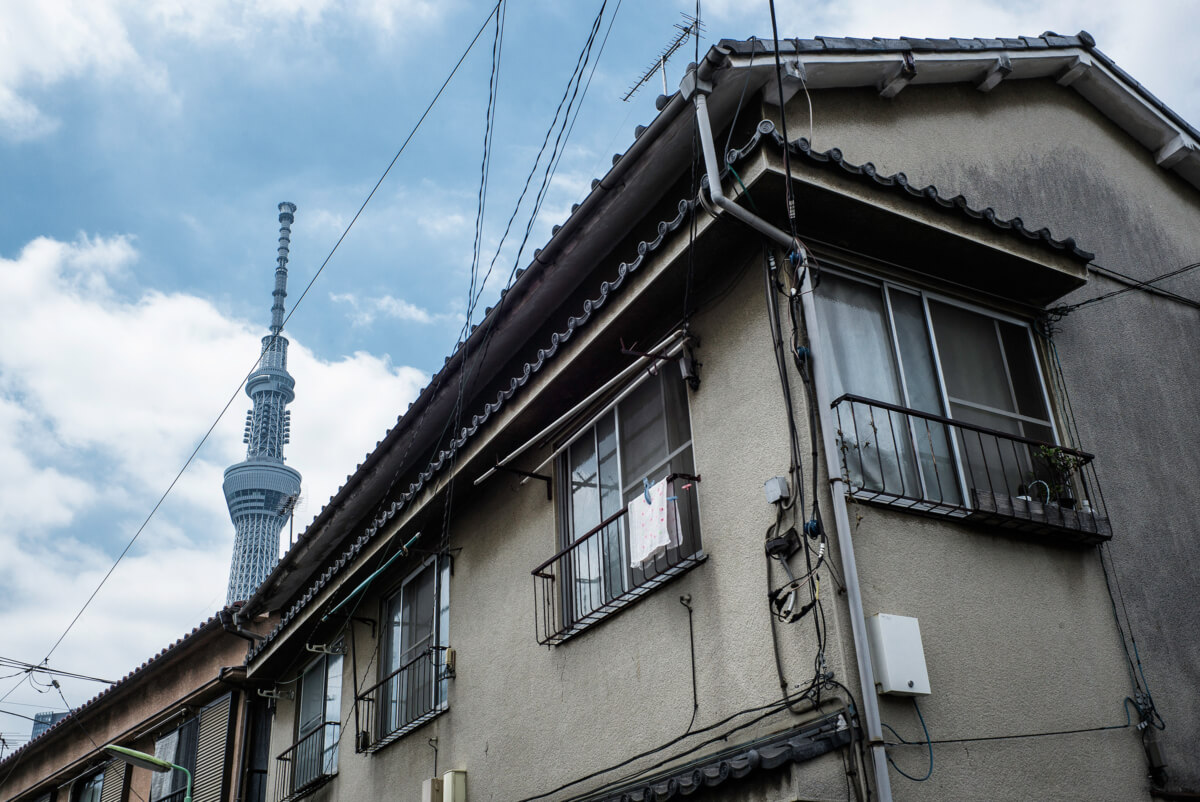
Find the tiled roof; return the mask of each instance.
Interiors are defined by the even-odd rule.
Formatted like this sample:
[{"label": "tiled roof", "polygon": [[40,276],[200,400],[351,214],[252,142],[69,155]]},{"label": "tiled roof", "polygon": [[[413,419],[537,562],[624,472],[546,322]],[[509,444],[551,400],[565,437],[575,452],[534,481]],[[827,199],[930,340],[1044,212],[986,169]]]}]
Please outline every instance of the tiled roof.
[{"label": "tiled roof", "polygon": [[594,802],[661,802],[693,794],[757,772],[778,769],[790,763],[800,764],[852,743],[852,732],[843,714],[835,714],[820,720],[737,747],[684,767],[669,770],[649,780],[642,780],[610,791],[586,797]]},{"label": "tiled roof", "polygon": [[51,733],[60,731],[64,727],[71,726],[80,714],[103,700],[132,680],[138,677],[164,659],[192,641],[200,635],[220,627],[220,612],[218,612],[169,645],[87,701],[71,710],[69,714],[51,726],[38,736],[12,752],[0,762],[0,769],[25,751],[37,745]]},{"label": "tiled roof", "polygon": [[[379,515],[282,612],[278,624],[248,654],[247,663],[253,662],[269,645],[347,565],[353,564],[381,527],[400,513],[471,437],[557,353],[559,347],[603,305],[612,291],[619,289],[628,273],[636,271],[646,255],[657,249],[667,234],[680,228],[690,209],[688,200],[679,201],[679,214],[672,220],[658,223],[656,239],[638,244],[636,260],[618,265],[616,281],[601,283],[598,296],[584,303],[580,313],[567,319],[564,330],[552,334],[546,347],[539,349],[535,361],[525,363],[521,372],[461,429],[448,448],[440,450],[402,494]],[[837,147],[824,152],[812,151],[806,138],[790,144],[790,150],[815,166],[827,167],[867,181],[918,202],[930,204],[1024,238],[1088,262],[1093,254],[1078,247],[1072,238],[1056,239],[1047,229],[1029,230],[1020,218],[1002,219],[990,207],[979,209],[971,206],[962,195],[947,198],[933,185],[917,188],[909,184],[903,172],[881,176],[869,162],[858,166],[846,160]],[[814,40],[794,39],[780,42],[781,52],[819,49],[848,50],[861,47],[880,51],[940,48],[975,49],[1024,47],[1053,46],[1079,46],[1086,36],[1062,37],[1047,33],[1044,37],[1023,37],[1019,39],[928,40],[904,39],[837,39],[822,37]],[[738,160],[760,145],[764,137],[783,147],[783,140],[770,121],[762,121],[749,143],[728,155],[729,163]],[[723,40],[721,45],[737,52],[764,51],[766,47],[760,40],[744,41]],[[460,340],[442,368],[418,394],[418,398],[438,388],[453,356],[463,348]],[[315,518],[314,524],[350,485],[353,474]],[[377,459],[385,440],[380,440],[367,460]],[[406,422],[402,414],[395,428],[387,430],[385,439]],[[635,129],[635,140],[640,138],[647,127],[639,125]],[[604,183],[596,178],[592,183],[592,194]],[[498,306],[503,306],[508,290],[502,290]],[[665,97],[658,100],[660,112],[667,105]],[[571,210],[570,221],[582,204],[575,204]],[[613,156],[614,167],[621,161],[622,153]],[[552,237],[557,235],[562,226],[554,226]],[[534,253],[535,264],[539,263],[540,250]],[[526,271],[516,272],[518,281]],[[488,307],[485,317],[494,311]]]},{"label": "tiled roof", "polygon": [[[841,150],[835,147],[823,152],[812,150],[807,139],[802,137],[788,145],[789,153],[804,159],[805,163],[833,170],[905,197],[975,221],[979,221],[1023,239],[1031,240],[1057,251],[1065,252],[1086,263],[1094,258],[1094,254],[1079,247],[1073,238],[1056,239],[1047,228],[1028,229],[1020,217],[1000,218],[991,207],[973,208],[962,194],[948,197],[932,184],[922,187],[912,186],[903,172],[886,175],[879,173],[870,161],[857,165],[845,159]],[[766,139],[782,150],[785,141],[771,120],[763,120],[758,125],[752,137],[743,147],[729,152],[726,156],[727,163],[735,163],[756,150]]]},{"label": "tiled roof", "polygon": [[[1078,34],[1065,36],[1048,31],[1039,36],[1023,36],[1012,38],[924,38],[910,37],[888,38],[882,37],[866,38],[818,36],[810,39],[796,38],[779,40],[778,52],[782,55],[816,51],[863,52],[949,52],[995,50],[1021,50],[1078,47],[1094,48],[1096,43],[1093,37],[1084,30]],[[719,45],[740,54],[776,52],[770,42],[755,38],[746,40],[722,39]]]},{"label": "tiled roof", "polygon": [[[1024,36],[1008,38],[929,38],[909,37],[889,38],[881,37],[867,38],[819,36],[807,39],[797,38],[778,40],[778,51],[781,57],[809,55],[819,53],[869,55],[902,53],[931,54],[977,53],[1000,51],[1010,54],[1075,49],[1085,50],[1114,74],[1148,105],[1156,109],[1195,140],[1200,140],[1200,131],[1122,68],[1110,57],[1098,48],[1095,38],[1084,29],[1074,35],[1062,35],[1049,30],[1038,36]],[[771,42],[756,38],[745,40],[722,39],[717,45],[736,55],[769,54],[776,52]]]}]

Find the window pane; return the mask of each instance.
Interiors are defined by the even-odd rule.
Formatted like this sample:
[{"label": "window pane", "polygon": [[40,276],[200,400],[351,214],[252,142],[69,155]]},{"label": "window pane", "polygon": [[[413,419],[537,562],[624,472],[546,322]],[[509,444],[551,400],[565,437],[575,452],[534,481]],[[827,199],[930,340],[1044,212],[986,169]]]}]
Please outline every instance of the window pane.
[{"label": "window pane", "polygon": [[1019,412],[1023,415],[1049,421],[1043,392],[1027,328],[1006,322],[999,322],[1000,329]]},{"label": "window pane", "polygon": [[589,431],[569,447],[568,459],[571,529],[569,541],[573,541],[588,531],[600,522],[598,466],[593,432]]},{"label": "window pane", "polygon": [[435,610],[435,565],[431,563],[405,584],[401,592],[402,602],[400,629],[400,650],[398,667],[403,666],[431,645]]},{"label": "window pane", "polygon": [[[818,299],[818,319],[828,337],[833,357],[830,367],[831,389],[835,397],[848,393],[891,404],[903,404],[882,287],[824,274]],[[857,403],[839,405],[840,446],[844,457],[844,467],[851,484],[857,487],[904,497],[919,497],[922,493],[905,415]]]},{"label": "window pane", "polygon": [[823,273],[817,305],[819,322],[828,340],[833,357],[829,366],[833,398],[849,393],[891,403],[901,403],[893,355],[880,288]]},{"label": "window pane", "polygon": [[99,802],[103,783],[103,773],[94,776],[83,782],[80,788],[78,796],[79,802]]},{"label": "window pane", "polygon": [[[327,691],[325,698],[324,714],[326,722],[341,722],[342,655],[330,655],[326,657],[327,669],[326,675]],[[337,770],[337,754],[340,729],[339,723],[325,725],[323,750],[322,769],[324,773],[330,774]]]},{"label": "window pane", "polygon": [[[920,296],[889,287],[889,296],[909,408],[944,416],[940,389],[937,382],[923,304]],[[948,427],[944,424],[911,416],[908,421],[909,435],[916,447],[925,499],[957,505],[962,501],[951,451]]]},{"label": "window pane", "polygon": [[660,376],[645,381],[618,405],[623,483],[625,487],[641,482],[655,466],[663,460],[667,452],[667,444]]},{"label": "window pane", "polygon": [[[622,507],[616,425],[614,416],[608,414],[596,424],[596,437],[599,454],[599,469],[600,515],[602,520],[616,514]],[[610,597],[620,594],[626,588],[624,563],[625,547],[625,525],[621,519],[607,526],[597,539],[598,547],[603,550],[602,567],[605,593]]]},{"label": "window pane", "polygon": [[[1011,440],[970,430],[959,429],[960,451],[966,464],[964,469],[969,485],[973,488],[1016,497],[1022,484],[1029,480],[1033,467],[1028,446]],[[952,417],[1002,432],[1021,436],[1020,422],[1013,418],[951,403]]]},{"label": "window pane", "polygon": [[685,383],[678,371],[675,363],[663,364],[661,380],[664,388],[668,442],[669,450],[674,451],[691,440],[690,421]]},{"label": "window pane", "polygon": [[1002,357],[994,319],[962,308],[930,300],[929,304],[947,392],[950,397],[961,399],[1005,411],[1015,412]]},{"label": "window pane", "polygon": [[[175,762],[180,730],[176,729],[158,739],[155,743],[154,757],[170,762]],[[174,789],[172,779],[172,775],[180,772],[153,772],[151,778],[150,801],[155,802],[170,794]]]},{"label": "window pane", "polygon": [[[190,772],[194,772],[197,746],[199,719],[193,718],[178,728],[178,738],[172,762],[187,768]],[[172,778],[172,792],[184,790],[186,785],[186,775],[178,771],[173,771],[169,773]]]},{"label": "window pane", "polygon": [[303,736],[313,731],[322,721],[324,710],[324,661],[317,661],[305,671],[301,684],[300,725],[300,735]]}]

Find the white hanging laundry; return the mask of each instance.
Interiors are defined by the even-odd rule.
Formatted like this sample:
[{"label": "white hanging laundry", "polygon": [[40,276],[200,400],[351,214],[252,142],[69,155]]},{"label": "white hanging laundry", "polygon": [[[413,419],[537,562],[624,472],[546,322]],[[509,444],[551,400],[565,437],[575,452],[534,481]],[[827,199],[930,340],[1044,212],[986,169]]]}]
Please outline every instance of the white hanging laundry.
[{"label": "white hanging laundry", "polygon": [[[630,552],[630,567],[638,568],[646,561],[664,554],[668,548],[679,546],[679,528],[678,515],[674,500],[668,498],[669,486],[667,480],[663,479],[643,493],[636,496],[628,505]],[[650,501],[646,501],[647,493]]]}]

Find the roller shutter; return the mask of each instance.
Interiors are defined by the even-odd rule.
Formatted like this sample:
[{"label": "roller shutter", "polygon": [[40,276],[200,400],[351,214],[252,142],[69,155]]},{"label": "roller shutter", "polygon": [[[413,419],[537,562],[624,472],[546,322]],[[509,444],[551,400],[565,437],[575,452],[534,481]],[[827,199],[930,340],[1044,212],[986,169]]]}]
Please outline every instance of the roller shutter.
[{"label": "roller shutter", "polygon": [[104,775],[100,798],[100,802],[122,802],[125,788],[126,765],[123,761],[115,760],[108,763],[104,771]]},{"label": "roller shutter", "polygon": [[201,710],[200,717],[193,794],[193,802],[223,802],[226,761],[229,745],[229,728],[232,696],[227,695]]}]

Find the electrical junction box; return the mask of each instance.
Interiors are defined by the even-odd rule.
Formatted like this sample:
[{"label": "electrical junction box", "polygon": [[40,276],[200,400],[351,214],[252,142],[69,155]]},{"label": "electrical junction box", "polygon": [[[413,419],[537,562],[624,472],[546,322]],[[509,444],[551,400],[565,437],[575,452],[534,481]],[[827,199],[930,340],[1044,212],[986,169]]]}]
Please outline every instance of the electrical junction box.
[{"label": "electrical junction box", "polygon": [[439,778],[429,778],[422,781],[421,802],[442,802],[444,794],[443,789],[443,781]]},{"label": "electrical junction box", "polygon": [[451,770],[442,775],[443,793],[441,802],[466,802],[466,784],[467,772],[463,770]]},{"label": "electrical junction box", "polygon": [[786,477],[776,476],[766,481],[764,485],[764,490],[768,503],[772,504],[787,501],[790,495],[790,491]]},{"label": "electrical junction box", "polygon": [[867,632],[878,693],[910,696],[927,695],[931,693],[919,626],[917,618],[880,613],[866,619]]}]

